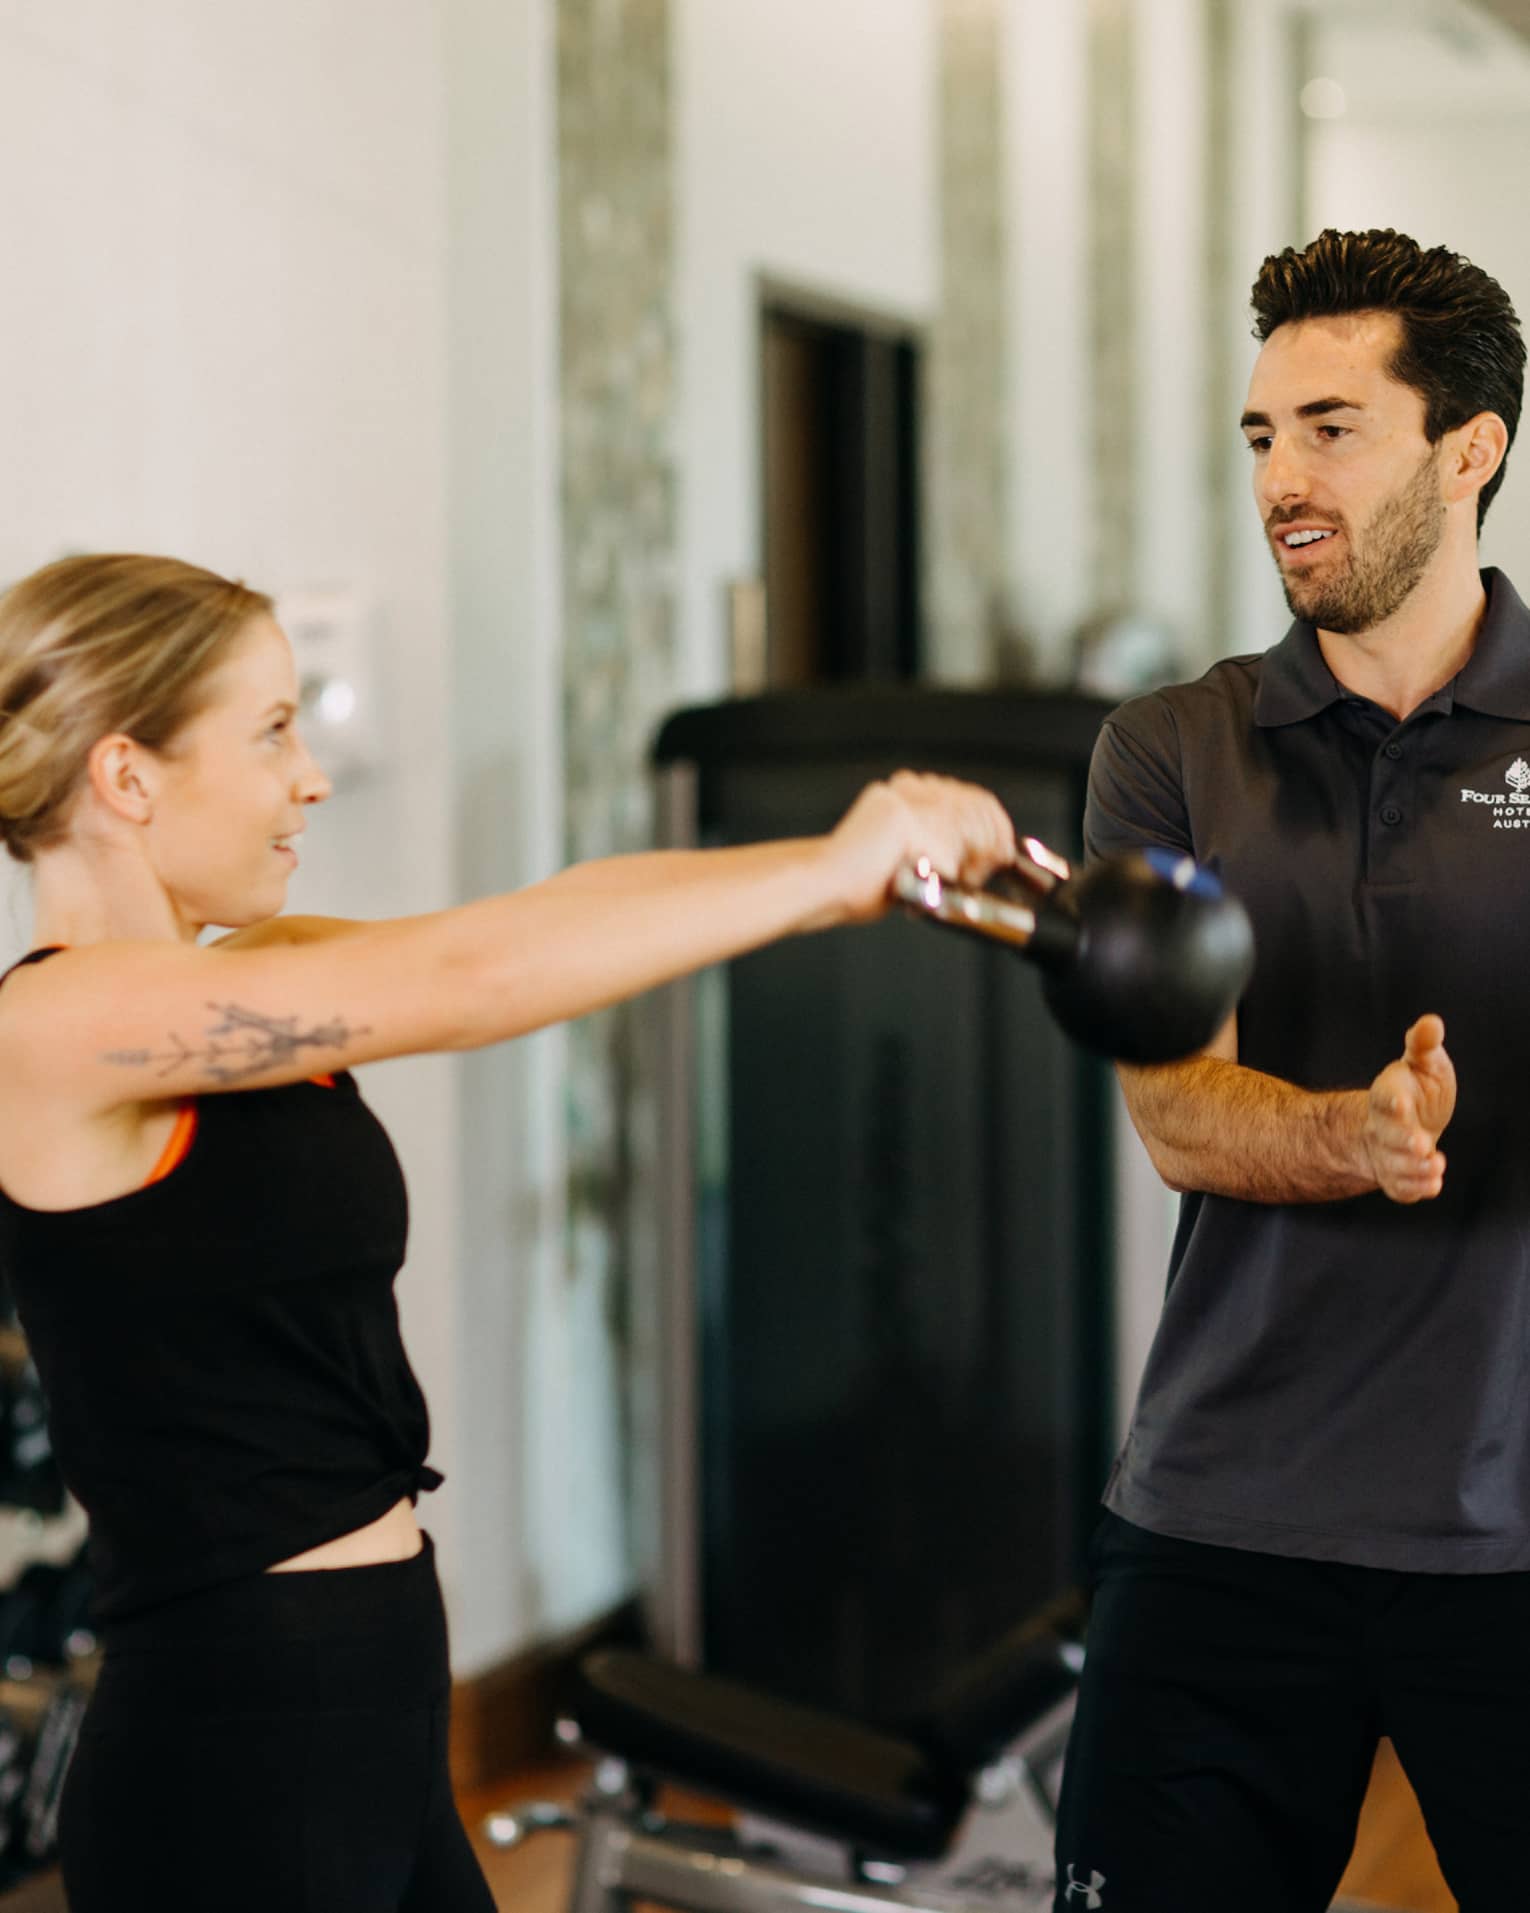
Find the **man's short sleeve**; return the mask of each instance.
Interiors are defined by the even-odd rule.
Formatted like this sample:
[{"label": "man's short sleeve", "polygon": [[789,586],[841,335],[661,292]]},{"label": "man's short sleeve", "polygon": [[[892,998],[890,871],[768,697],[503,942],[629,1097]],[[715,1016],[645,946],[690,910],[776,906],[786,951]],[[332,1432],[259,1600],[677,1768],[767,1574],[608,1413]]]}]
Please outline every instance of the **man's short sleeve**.
[{"label": "man's short sleeve", "polygon": [[1183,791],[1178,731],[1168,700],[1156,693],[1131,700],[1111,715],[1103,725],[1092,756],[1084,823],[1086,860],[1155,846],[1181,854],[1193,850]]}]

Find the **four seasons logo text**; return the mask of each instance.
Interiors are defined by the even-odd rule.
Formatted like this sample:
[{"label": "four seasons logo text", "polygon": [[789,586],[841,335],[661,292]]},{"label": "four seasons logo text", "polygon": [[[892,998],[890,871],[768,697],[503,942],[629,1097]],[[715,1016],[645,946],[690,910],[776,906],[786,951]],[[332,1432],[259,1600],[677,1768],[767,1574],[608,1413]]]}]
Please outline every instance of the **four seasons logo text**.
[{"label": "four seasons logo text", "polygon": [[1491,807],[1492,827],[1496,829],[1530,829],[1530,766],[1523,757],[1517,757],[1506,771],[1504,780],[1509,790],[1485,792],[1463,787],[1460,794],[1462,802]]}]

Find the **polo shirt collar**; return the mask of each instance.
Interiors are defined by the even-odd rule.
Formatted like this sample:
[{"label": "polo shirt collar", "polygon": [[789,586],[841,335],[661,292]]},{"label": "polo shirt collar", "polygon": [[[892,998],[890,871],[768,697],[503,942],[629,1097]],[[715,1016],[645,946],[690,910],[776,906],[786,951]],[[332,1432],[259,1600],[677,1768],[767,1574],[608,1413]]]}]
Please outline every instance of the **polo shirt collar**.
[{"label": "polo shirt collar", "polygon": [[[1487,715],[1530,721],[1530,613],[1507,577],[1495,568],[1485,568],[1481,574],[1488,604],[1473,652],[1457,676],[1429,701],[1431,707],[1449,711],[1454,703]],[[1265,728],[1306,720],[1338,701],[1346,694],[1324,661],[1314,625],[1298,620],[1265,655],[1253,709],[1254,723]]]},{"label": "polo shirt collar", "polygon": [[1488,594],[1488,607],[1472,653],[1450,687],[1456,702],[1482,714],[1530,721],[1530,612],[1507,577],[1495,568],[1487,568],[1481,575]]},{"label": "polo shirt collar", "polygon": [[1344,693],[1324,660],[1313,624],[1298,620],[1291,625],[1284,637],[1264,654],[1253,709],[1254,723],[1261,727],[1275,727],[1309,719],[1340,700]]}]

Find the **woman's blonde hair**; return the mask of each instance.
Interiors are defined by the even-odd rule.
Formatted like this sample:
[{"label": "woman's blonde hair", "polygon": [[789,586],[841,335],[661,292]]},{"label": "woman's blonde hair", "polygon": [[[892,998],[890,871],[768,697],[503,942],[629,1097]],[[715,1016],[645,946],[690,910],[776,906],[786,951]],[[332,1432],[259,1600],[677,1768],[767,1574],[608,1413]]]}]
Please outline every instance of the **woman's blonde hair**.
[{"label": "woman's blonde hair", "polygon": [[101,737],[120,732],[152,749],[161,750],[203,705],[206,679],[253,617],[272,612],[272,599],[210,571],[169,558],[124,554],[67,557],[34,572],[0,596],[0,843],[21,863],[63,840],[92,747]]}]

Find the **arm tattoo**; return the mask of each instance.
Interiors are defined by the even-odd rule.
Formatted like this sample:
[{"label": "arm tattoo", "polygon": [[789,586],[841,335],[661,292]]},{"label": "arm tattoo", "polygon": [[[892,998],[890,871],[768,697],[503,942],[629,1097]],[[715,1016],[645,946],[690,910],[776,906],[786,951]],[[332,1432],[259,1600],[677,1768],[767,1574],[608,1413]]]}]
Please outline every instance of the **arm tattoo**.
[{"label": "arm tattoo", "polygon": [[306,1048],[342,1049],[351,1038],[368,1033],[366,1028],[352,1028],[340,1017],[300,1030],[297,1017],[277,1018],[230,1003],[208,1003],[221,1020],[209,1028],[202,1045],[189,1044],[173,1031],[164,1050],[141,1049],[106,1052],[103,1060],[115,1065],[140,1068],[159,1063],[159,1075],[164,1078],[189,1065],[200,1065],[216,1083],[233,1083],[285,1064]]}]

